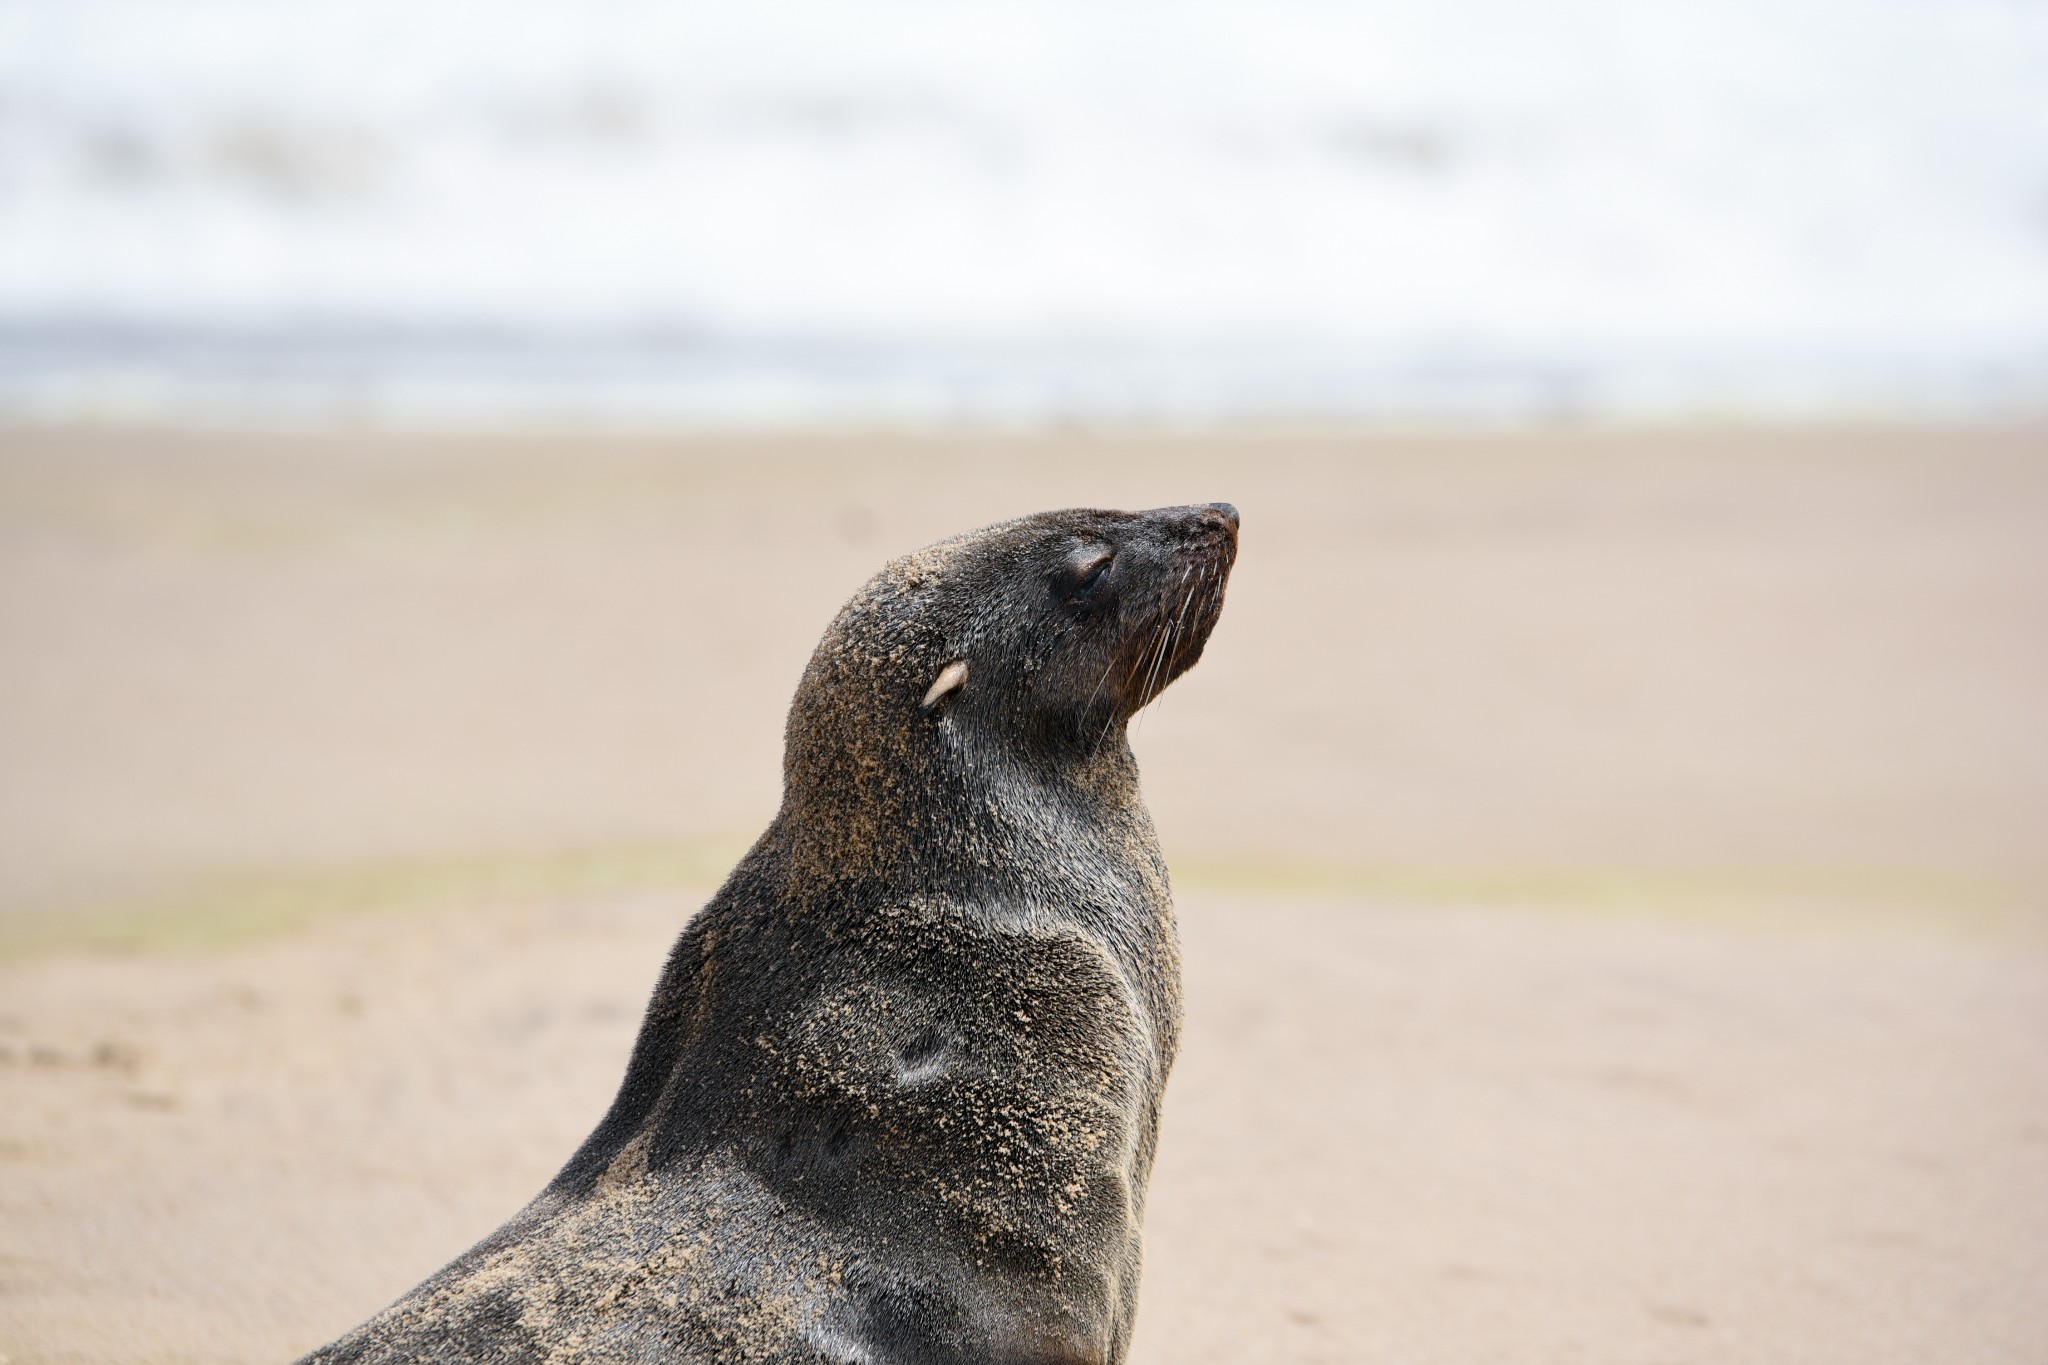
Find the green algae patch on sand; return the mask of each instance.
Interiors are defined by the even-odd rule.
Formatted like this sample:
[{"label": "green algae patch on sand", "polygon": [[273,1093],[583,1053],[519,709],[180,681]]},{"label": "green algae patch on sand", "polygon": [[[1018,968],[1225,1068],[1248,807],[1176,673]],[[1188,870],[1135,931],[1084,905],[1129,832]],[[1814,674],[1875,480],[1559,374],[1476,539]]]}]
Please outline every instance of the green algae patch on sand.
[{"label": "green algae patch on sand", "polygon": [[[1374,864],[1248,856],[1172,859],[1173,884],[1183,893],[1445,906],[1485,906],[1561,915],[1749,925],[1794,933],[1901,932],[2048,945],[2048,887],[2026,879],[1937,870],[1668,868],[1647,869],[1553,866]],[[727,838],[544,850],[507,850],[317,866],[250,869],[192,878],[154,895],[41,910],[0,918],[0,961],[64,951],[153,952],[201,951],[281,935],[333,916],[426,911],[465,902],[532,902],[594,895],[713,890],[745,851],[745,841]]]},{"label": "green algae patch on sand", "polygon": [[0,961],[62,951],[156,952],[205,950],[281,935],[336,915],[422,911],[467,901],[519,902],[637,892],[713,890],[746,848],[739,839],[714,839],[592,848],[496,851],[310,867],[250,869],[192,878],[159,893],[116,902],[53,908],[0,919]]},{"label": "green algae patch on sand", "polygon": [[2048,883],[2019,876],[1944,869],[1713,867],[1637,868],[1551,865],[1359,864],[1292,859],[1214,857],[1171,859],[1176,890],[1196,893],[1447,906],[1485,906],[1567,915],[1751,926],[1793,933],[1898,932],[2048,944]]}]

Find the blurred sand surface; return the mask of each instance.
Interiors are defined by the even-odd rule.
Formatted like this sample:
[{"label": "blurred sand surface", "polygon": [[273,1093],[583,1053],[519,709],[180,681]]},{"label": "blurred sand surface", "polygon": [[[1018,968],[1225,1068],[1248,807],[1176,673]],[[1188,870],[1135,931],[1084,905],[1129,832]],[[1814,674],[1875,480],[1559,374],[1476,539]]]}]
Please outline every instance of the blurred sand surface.
[{"label": "blurred sand surface", "polygon": [[1042,506],[1232,500],[1245,511],[1243,556],[1207,659],[1144,718],[1135,739],[1184,905],[1191,1014],[1151,1207],[1140,1361],[2035,1362],[2048,1354],[2048,679],[2048,438],[2020,431],[1648,432],[1507,437],[544,439],[8,431],[0,436],[0,930],[0,1296],[0,1350],[16,1364],[285,1358],[358,1319],[497,1223],[542,1183],[603,1108],[667,941],[776,801],[781,711],[834,607],[885,557],[962,528]]},{"label": "blurred sand surface", "polygon": [[[1467,908],[1183,894],[1189,1017],[1148,1214],[1148,1259],[1135,1358],[1142,1365],[1357,1361],[1811,1365],[2034,1365],[2048,1347],[2048,1047],[2048,959],[1994,945],[1889,935],[1810,937],[1759,929]],[[690,899],[642,895],[332,919],[292,938],[179,958],[68,959],[0,973],[15,1059],[0,1076],[0,1346],[17,1364],[282,1361],[355,1323],[493,1227],[543,1184],[604,1108],[665,948]]]}]

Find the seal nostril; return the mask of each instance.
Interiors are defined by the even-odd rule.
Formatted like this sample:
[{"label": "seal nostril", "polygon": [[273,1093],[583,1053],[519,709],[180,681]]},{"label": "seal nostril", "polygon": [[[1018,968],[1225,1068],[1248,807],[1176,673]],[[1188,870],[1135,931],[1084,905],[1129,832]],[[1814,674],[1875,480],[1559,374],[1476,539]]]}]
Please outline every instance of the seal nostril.
[{"label": "seal nostril", "polygon": [[1209,511],[1218,515],[1229,524],[1233,530],[1238,528],[1240,521],[1240,515],[1235,506],[1227,502],[1213,502],[1207,505]]}]

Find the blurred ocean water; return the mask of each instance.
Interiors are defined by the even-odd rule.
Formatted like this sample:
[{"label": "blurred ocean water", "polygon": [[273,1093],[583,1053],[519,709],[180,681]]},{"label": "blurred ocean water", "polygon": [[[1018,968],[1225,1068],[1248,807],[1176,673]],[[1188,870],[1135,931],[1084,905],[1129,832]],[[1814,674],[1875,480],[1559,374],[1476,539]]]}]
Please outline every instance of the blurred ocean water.
[{"label": "blurred ocean water", "polygon": [[1266,0],[1256,4],[762,0],[746,5],[610,0],[0,0],[0,413],[58,417],[202,412],[780,421],[1375,415],[1996,413],[2048,406],[2048,5],[2036,0]]}]

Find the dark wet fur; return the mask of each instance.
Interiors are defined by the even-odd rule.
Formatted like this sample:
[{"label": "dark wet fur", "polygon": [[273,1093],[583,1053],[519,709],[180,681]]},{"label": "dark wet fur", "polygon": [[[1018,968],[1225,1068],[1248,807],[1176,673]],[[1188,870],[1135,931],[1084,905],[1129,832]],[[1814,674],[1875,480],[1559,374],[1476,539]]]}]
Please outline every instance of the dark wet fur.
[{"label": "dark wet fur", "polygon": [[[317,1362],[873,1362],[878,1365],[1044,1365],[1122,1360],[1137,1299],[1144,1197],[1179,1020],[1178,952],[1166,877],[1124,732],[1129,718],[1198,658],[1219,612],[1236,547],[1236,513],[1218,505],[1135,514],[1080,510],[1029,517],[945,542],[888,565],[845,606],[811,659],[788,718],[783,808],[673,949],[612,1108],[552,1183],[504,1227],[357,1330],[306,1358]],[[968,661],[967,683],[922,714],[918,703],[944,666]]]}]

